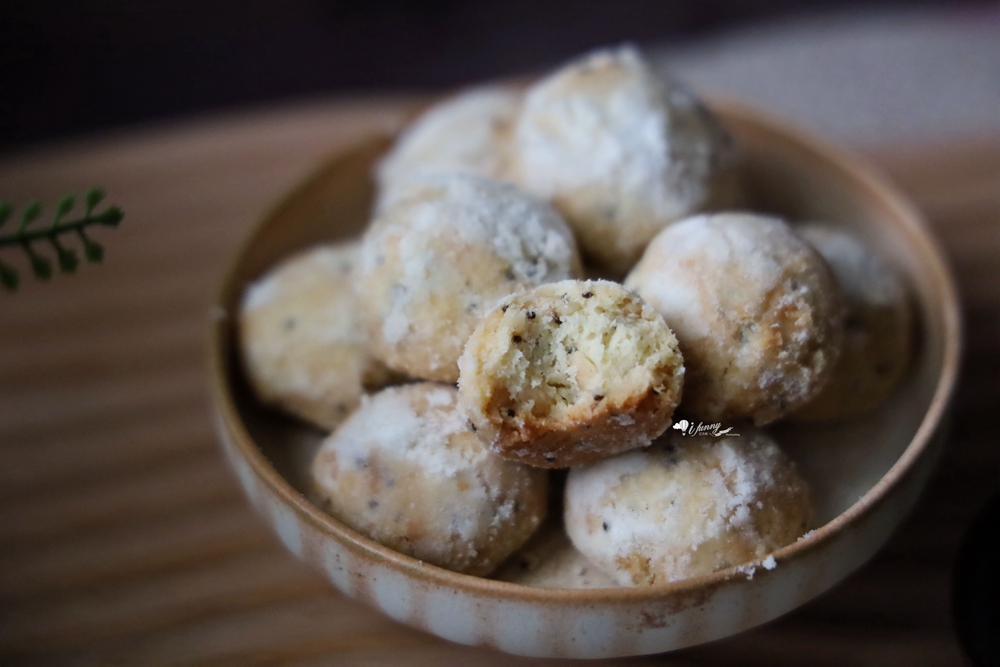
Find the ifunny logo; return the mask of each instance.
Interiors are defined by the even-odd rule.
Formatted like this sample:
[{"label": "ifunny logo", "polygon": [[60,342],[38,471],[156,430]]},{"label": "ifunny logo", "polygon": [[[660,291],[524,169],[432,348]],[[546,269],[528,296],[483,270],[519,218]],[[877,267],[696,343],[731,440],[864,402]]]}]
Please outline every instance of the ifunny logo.
[{"label": "ifunny logo", "polygon": [[674,423],[672,429],[680,431],[683,436],[711,436],[715,437],[732,436],[739,436],[739,434],[733,431],[733,427],[722,428],[722,423],[709,423],[707,424],[700,422],[696,425],[686,420],[682,419]]}]

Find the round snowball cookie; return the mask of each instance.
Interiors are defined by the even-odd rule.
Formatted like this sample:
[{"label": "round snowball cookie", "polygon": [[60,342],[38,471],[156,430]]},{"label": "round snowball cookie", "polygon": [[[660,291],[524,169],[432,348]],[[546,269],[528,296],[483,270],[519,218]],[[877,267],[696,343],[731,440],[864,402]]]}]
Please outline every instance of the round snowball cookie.
[{"label": "round snowball cookie", "polygon": [[454,382],[459,378],[457,362],[464,344],[485,312],[499,299],[515,291],[578,275],[581,267],[572,233],[553,209],[510,185],[466,175],[430,176],[372,223],[363,240],[360,265],[354,284],[374,354],[392,368],[417,378]]},{"label": "round snowball cookie", "polygon": [[783,221],[747,212],[697,216],[668,227],[655,238],[625,282],[660,312],[677,336],[687,368],[681,414],[710,423],[747,417],[759,424],[770,423],[810,401],[822,389],[839,354],[843,330],[843,300],[825,261]]},{"label": "round snowball cookie", "polygon": [[632,46],[595,52],[573,62],[529,88],[515,132],[516,176],[526,189],[551,200],[575,230],[585,256],[623,275],[637,260],[648,242],[665,226],[694,212],[711,206],[732,188],[735,158],[731,140],[711,114],[681,85],[653,73],[639,53]]},{"label": "round snowball cookie", "polygon": [[486,575],[527,541],[544,519],[547,508],[547,478],[544,471],[503,460],[486,450],[479,442],[456,407],[456,389],[427,382],[389,388],[364,400],[360,408],[320,447],[312,467],[314,491],[324,509],[350,527],[384,545],[415,558],[452,570],[480,576]]},{"label": "round snowball cookie", "polygon": [[611,281],[567,281],[543,285],[530,291],[509,296],[484,317],[467,344],[460,362],[459,394],[461,405],[482,442],[505,458],[542,467],[567,467],[603,458],[647,445],[669,427],[674,409],[680,400],[685,367],[675,337],[658,313],[634,293]]},{"label": "round snowball cookie", "polygon": [[798,232],[826,259],[845,298],[847,309],[842,353],[834,368],[830,379],[817,397],[793,415],[796,419],[808,421],[837,419],[856,416],[874,408],[886,399],[896,387],[912,356],[912,308],[906,290],[899,276],[870,248],[851,234],[821,223],[811,223],[797,228]]},{"label": "round snowball cookie", "polygon": [[383,210],[396,201],[413,181],[427,175],[446,173],[468,173],[498,180],[509,180],[513,126],[520,107],[522,95],[519,91],[501,86],[486,86],[465,91],[430,108],[405,130],[392,149],[379,164],[376,173],[379,190],[377,209]]},{"label": "round snowball cookie", "polygon": [[390,380],[389,370],[367,353],[364,331],[358,318],[349,276],[357,262],[358,244],[349,243],[316,247],[285,260],[249,286],[243,295],[238,322],[243,363],[248,380],[259,400],[327,429],[333,429],[357,406],[366,389],[378,388]]},{"label": "round snowball cookie", "polygon": [[493,578],[503,581],[542,588],[584,589],[589,588],[618,588],[617,582],[593,565],[578,551],[573,547],[561,524],[542,527],[523,549],[514,554],[493,574]]},{"label": "round snowball cookie", "polygon": [[657,584],[710,574],[722,569],[765,558],[768,553],[796,540],[807,530],[812,514],[807,485],[773,441],[760,431],[750,430],[739,437],[685,436],[675,432],[649,448],[571,470],[566,484],[565,527],[576,548],[621,585],[633,586]]}]

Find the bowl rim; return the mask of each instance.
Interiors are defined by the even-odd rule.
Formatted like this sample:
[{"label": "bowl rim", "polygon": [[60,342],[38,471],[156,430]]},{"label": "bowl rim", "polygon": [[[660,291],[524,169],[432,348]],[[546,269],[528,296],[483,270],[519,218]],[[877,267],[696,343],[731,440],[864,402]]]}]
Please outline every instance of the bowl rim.
[{"label": "bowl rim", "polygon": [[[769,554],[777,565],[819,549],[849,525],[871,514],[903,480],[932,441],[956,388],[962,350],[961,308],[955,281],[943,254],[922,214],[877,167],[853,151],[833,144],[775,116],[724,96],[706,96],[707,105],[723,117],[761,127],[832,165],[854,185],[891,210],[899,231],[904,232],[926,262],[922,268],[940,288],[943,320],[943,343],[941,369],[931,401],[907,447],[884,475],[845,511],[793,542]],[[544,588],[486,578],[451,571],[400,553],[354,531],[312,503],[279,474],[253,440],[240,418],[228,379],[227,345],[219,318],[213,317],[209,327],[209,387],[217,417],[223,420],[232,441],[257,478],[263,480],[270,491],[318,531],[335,539],[346,549],[411,577],[478,595],[532,602],[627,604],[695,594],[722,587],[745,573],[749,562],[698,577],[640,587],[592,588],[582,589]],[[385,132],[374,131],[358,141],[344,147],[278,200],[252,227],[226,265],[224,276],[212,302],[214,312],[226,312],[226,295],[234,292],[236,271],[263,228],[303,192],[323,179],[345,154]]]}]

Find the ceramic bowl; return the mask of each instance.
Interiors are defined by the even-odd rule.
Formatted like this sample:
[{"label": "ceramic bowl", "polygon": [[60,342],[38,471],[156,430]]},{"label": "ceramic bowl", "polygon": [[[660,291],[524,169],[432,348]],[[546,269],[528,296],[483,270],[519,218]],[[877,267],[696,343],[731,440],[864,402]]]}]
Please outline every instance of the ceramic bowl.
[{"label": "ceramic bowl", "polygon": [[912,366],[896,394],[873,414],[849,423],[821,426],[786,425],[773,431],[813,487],[818,527],[796,542],[773,553],[774,569],[751,565],[688,580],[642,588],[548,588],[457,574],[397,553],[345,527],[307,499],[304,473],[322,435],[262,408],[251,398],[239,368],[232,316],[244,287],[279,259],[312,243],[358,235],[367,223],[373,194],[372,165],[391,143],[391,136],[374,136],[334,157],[263,219],[237,255],[221,289],[211,330],[211,383],[217,428],[226,455],[250,500],[291,552],[319,570],[343,593],[375,607],[399,621],[455,642],[533,656],[598,658],[663,652],[720,638],[757,626],[797,607],[832,587],[875,554],[913,505],[928,478],[942,446],[942,423],[955,382],[960,350],[959,311],[954,283],[938,248],[914,207],[864,161],[756,112],[728,102],[711,105],[740,142],[745,158],[744,177],[752,208],[798,220],[824,220],[850,229],[876,247],[907,278],[918,314],[919,345]]}]

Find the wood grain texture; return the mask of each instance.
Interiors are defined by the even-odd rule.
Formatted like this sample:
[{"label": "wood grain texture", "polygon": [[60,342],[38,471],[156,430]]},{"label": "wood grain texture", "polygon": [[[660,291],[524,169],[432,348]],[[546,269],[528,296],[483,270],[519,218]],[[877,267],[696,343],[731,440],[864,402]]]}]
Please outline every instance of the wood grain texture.
[{"label": "wood grain texture", "polygon": [[[366,101],[336,101],[147,129],[36,150],[0,162],[0,194],[21,203],[35,197],[51,203],[61,193],[101,183],[128,214],[122,229],[106,235],[107,263],[42,286],[26,279],[18,296],[0,295],[0,665],[297,665],[558,664],[456,646],[402,626],[332,591],[322,579],[291,558],[247,507],[218,454],[205,396],[205,340],[207,308],[228,258],[261,212],[326,156],[371,129],[397,126],[414,101],[386,98]],[[964,531],[1000,480],[1000,159],[1000,142],[969,141],[960,145],[911,147],[872,155],[927,213],[949,253],[961,285],[967,324],[967,354],[948,449],[919,507],[875,560],[834,590],[777,622],[733,638],[665,656],[618,661],[630,664],[705,665],[959,665],[963,662],[951,628],[949,586],[953,559]]]}]

